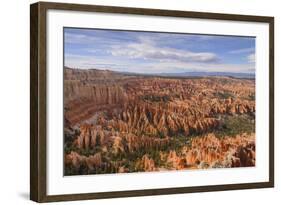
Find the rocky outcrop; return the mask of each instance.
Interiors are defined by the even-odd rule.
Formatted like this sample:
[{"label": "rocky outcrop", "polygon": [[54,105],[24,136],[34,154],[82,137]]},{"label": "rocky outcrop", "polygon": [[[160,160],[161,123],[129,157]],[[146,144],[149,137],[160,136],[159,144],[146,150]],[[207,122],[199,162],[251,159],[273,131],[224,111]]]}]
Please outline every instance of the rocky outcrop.
[{"label": "rocky outcrop", "polygon": [[65,68],[64,79],[64,101],[65,115],[71,124],[75,124],[81,121],[90,117],[96,112],[100,110],[111,109],[114,107],[119,106],[127,101],[127,97],[126,93],[123,88],[120,84],[115,82],[124,78],[124,77],[115,73],[111,71],[104,71],[91,69],[89,70],[81,70]]},{"label": "rocky outcrop", "polygon": [[177,155],[175,151],[170,151],[167,162],[172,162],[172,168],[175,169],[193,168],[194,169],[208,168],[229,167],[242,167],[255,166],[255,134],[250,135],[250,136],[246,134],[238,135],[235,137],[226,137],[221,139],[217,138],[214,134],[209,134],[203,137],[193,139],[191,143],[191,147],[184,147],[181,154]]},{"label": "rocky outcrop", "polygon": [[167,157],[167,162],[168,166],[166,167],[169,167],[171,169],[181,170],[187,168],[187,166],[186,159],[183,157],[178,156],[176,152],[173,150],[174,151],[170,151]]},{"label": "rocky outcrop", "polygon": [[148,172],[152,171],[156,171],[156,169],[155,165],[154,160],[149,158],[148,155],[144,155],[136,164],[136,169],[138,170],[147,171],[145,172],[149,171]]},{"label": "rocky outcrop", "polygon": [[93,170],[96,167],[101,167],[102,163],[101,153],[97,153],[93,155],[91,155],[87,158],[86,159],[86,163],[89,169],[89,170]]},{"label": "rocky outcrop", "polygon": [[98,169],[102,169],[106,168],[106,163],[102,162],[102,158],[101,153],[97,153],[93,155],[87,156],[89,157],[81,155],[76,152],[72,151],[71,153],[66,155],[65,158],[65,165],[74,169],[78,171],[82,168],[83,169],[87,170],[87,172],[90,172]]},{"label": "rocky outcrop", "polygon": [[[197,123],[204,123],[201,118],[211,118],[215,115],[220,114],[246,114],[255,112],[255,101],[248,97],[254,95],[255,89],[255,85],[253,81],[228,78],[194,79],[188,79],[180,80],[176,79],[154,78],[149,79],[140,77],[123,75],[112,71],[86,70],[65,69],[64,91],[65,115],[68,121],[73,125],[91,117],[100,111],[106,111],[128,124],[129,123],[128,127],[137,125],[135,119],[128,121],[136,115],[143,122],[137,124],[153,134],[157,132],[155,129],[159,129],[163,132],[166,133],[170,131],[174,132],[178,131],[179,122],[175,121],[181,121],[180,129],[183,129],[183,124],[187,121],[193,124]],[[184,131],[189,132],[186,126]],[[168,126],[168,131],[163,127]],[[124,129],[130,129],[125,126]]]},{"label": "rocky outcrop", "polygon": [[215,128],[219,126],[219,122],[216,118],[208,117],[197,116],[193,115],[191,110],[186,110],[186,112],[178,112],[174,110],[164,109],[159,106],[155,107],[144,104],[146,105],[132,106],[128,106],[126,110],[121,113],[118,117],[120,119],[110,122],[110,126],[114,127],[122,132],[131,132],[137,135],[144,133],[148,135],[157,136],[157,135],[166,136],[172,136],[176,134],[181,133],[187,135],[191,132],[195,133],[202,133]]},{"label": "rocky outcrop", "polygon": [[64,77],[64,118],[65,144],[66,148],[65,162],[70,174],[90,173],[122,173],[134,171],[145,171],[195,169],[226,167],[238,167],[255,166],[255,134],[243,134],[241,130],[237,136],[225,136],[221,138],[212,134],[226,126],[225,121],[229,117],[240,119],[246,115],[254,125],[255,116],[255,84],[253,80],[218,77],[187,79],[189,78],[177,79],[125,74],[106,70],[82,70],[65,68]]},{"label": "rocky outcrop", "polygon": [[100,126],[91,125],[87,124],[80,125],[80,133],[75,140],[72,145],[80,149],[90,149],[95,148],[99,146],[102,147],[107,147],[103,149],[109,150],[107,149],[112,149],[113,153],[117,154],[120,153],[127,152],[131,153],[139,150],[143,150],[154,149],[159,150],[164,147],[169,145],[169,137],[163,138],[157,138],[145,136],[146,135],[140,136],[136,136],[135,134],[105,130]]},{"label": "rocky outcrop", "polygon": [[77,147],[81,149],[82,148],[88,149],[89,148],[93,148],[98,145],[100,146],[104,145],[106,139],[105,138],[105,133],[102,129],[101,126],[93,126],[86,124],[84,124],[80,126],[80,134],[77,138],[74,143]]},{"label": "rocky outcrop", "polygon": [[85,162],[86,158],[85,156],[82,156],[77,153],[78,152],[71,151],[71,153],[66,155],[65,158],[65,165],[68,166],[72,166],[77,169],[79,169],[81,165]]},{"label": "rocky outcrop", "polygon": [[70,103],[75,104],[75,102],[83,100],[90,100],[94,101],[94,104],[96,105],[109,104],[107,105],[118,104],[122,103],[127,100],[126,99],[126,95],[122,88],[123,87],[121,87],[117,85],[109,85],[105,84],[101,85],[94,84],[86,85],[80,82],[72,82],[68,83],[65,83],[65,93],[67,93],[65,96],[66,103]]},{"label": "rocky outcrop", "polygon": [[118,136],[114,136],[113,139],[114,139],[112,149],[113,147],[113,152],[114,154],[123,153],[125,150],[122,140],[122,138]]},{"label": "rocky outcrop", "polygon": [[238,147],[238,148],[233,155],[232,162],[232,167],[246,167],[255,166],[255,144],[253,140],[252,142],[243,147],[243,146]]},{"label": "rocky outcrop", "polygon": [[[161,151],[159,155],[162,166],[158,167],[155,162],[148,154],[144,154],[134,165],[134,170],[143,171],[172,170],[194,169],[198,169],[236,167],[246,167],[255,166],[255,134],[250,135],[244,134],[233,137],[218,138],[213,134],[209,134],[203,137],[195,138],[191,141],[191,146],[184,146],[178,154],[174,149],[166,153]],[[122,173],[131,171],[121,163],[123,162],[107,161],[102,161],[102,153],[99,152],[93,155],[84,156],[72,151],[71,153],[65,156],[65,165],[71,167],[76,170],[85,169],[89,172],[97,170],[106,170]],[[126,142],[124,138],[117,136],[113,137],[112,153],[117,154],[133,151],[133,153],[139,151],[138,149],[128,151],[128,141]],[[152,143],[151,145],[145,145],[148,146],[153,146],[156,144]],[[143,150],[144,148],[139,149]]]}]

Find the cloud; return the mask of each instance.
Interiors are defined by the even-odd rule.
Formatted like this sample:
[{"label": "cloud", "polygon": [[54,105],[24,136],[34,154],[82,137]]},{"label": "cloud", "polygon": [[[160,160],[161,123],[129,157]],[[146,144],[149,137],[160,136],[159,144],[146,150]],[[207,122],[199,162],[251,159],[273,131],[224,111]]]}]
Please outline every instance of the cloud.
[{"label": "cloud", "polygon": [[247,58],[248,62],[251,63],[255,63],[255,54],[253,53],[247,56]]},{"label": "cloud", "polygon": [[245,73],[254,72],[255,70],[252,64],[225,64],[221,63],[217,64],[216,63],[212,64],[201,63],[183,62],[168,62],[160,61],[154,62],[138,63],[112,58],[95,58],[91,56],[75,55],[65,55],[65,65],[72,68],[89,69],[89,68],[102,69],[107,69],[115,71],[131,72],[140,73],[176,73],[193,71],[204,72],[224,72]]},{"label": "cloud", "polygon": [[149,69],[148,69],[150,73],[165,72],[171,73],[195,71],[202,72],[224,72],[243,73],[254,72],[255,70],[254,66],[250,64],[222,64],[224,63],[219,64],[215,64],[195,63],[189,63],[179,62],[175,63],[169,62],[171,63],[163,62],[159,62],[159,63],[147,65]]},{"label": "cloud", "polygon": [[64,40],[66,44],[73,45],[77,45],[89,47],[92,46],[94,49],[97,46],[105,47],[108,46],[122,43],[123,42],[129,41],[132,39],[124,35],[109,35],[111,34],[106,31],[100,30],[92,30],[94,31],[88,30],[83,30],[83,33],[72,33],[68,31],[65,32],[64,36]]},{"label": "cloud", "polygon": [[98,40],[96,37],[84,35],[85,34],[78,34],[65,32],[64,36],[65,42],[65,43],[78,44],[84,44],[94,42]]},{"label": "cloud", "polygon": [[[65,33],[65,65],[69,67],[85,69],[93,68],[98,69],[108,69],[116,71],[122,71],[142,73],[169,73],[195,71],[224,72],[251,72],[255,70],[253,63],[247,63],[244,61],[254,62],[254,56],[250,57],[248,55],[254,52],[254,48],[246,48],[234,50],[229,48],[224,52],[220,52],[221,50],[216,47],[218,40],[225,39],[230,41],[227,37],[174,34],[172,37],[170,34],[142,32],[128,32],[124,31],[120,32],[113,31],[97,30],[67,30]],[[224,53],[245,53],[240,61],[228,61],[224,62]]]},{"label": "cloud", "polygon": [[100,57],[98,58],[94,56],[90,56],[75,54],[66,54],[65,57],[65,66],[72,68],[87,69],[107,69],[117,71],[123,71],[127,68],[131,68],[131,64],[127,64],[126,61],[113,59],[112,58],[110,59],[104,57]]},{"label": "cloud", "polygon": [[140,42],[136,43],[131,43],[126,45],[118,46],[113,46],[110,52],[113,56],[124,56],[135,59],[145,59],[161,61],[168,61],[189,62],[208,63],[212,63],[220,61],[216,54],[208,52],[193,52],[179,49],[164,47],[160,47],[155,44],[155,42],[152,42],[151,39],[143,38],[139,38]]},{"label": "cloud", "polygon": [[229,53],[234,54],[248,53],[251,52],[255,51],[255,48],[253,47],[249,47],[251,48],[244,48],[230,51]]}]

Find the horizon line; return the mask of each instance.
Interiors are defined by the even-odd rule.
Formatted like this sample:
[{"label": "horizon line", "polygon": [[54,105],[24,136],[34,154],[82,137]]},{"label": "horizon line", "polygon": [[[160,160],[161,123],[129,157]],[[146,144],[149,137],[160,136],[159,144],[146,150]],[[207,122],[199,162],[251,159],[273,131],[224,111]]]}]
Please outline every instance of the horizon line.
[{"label": "horizon line", "polygon": [[95,70],[108,71],[122,73],[140,74],[176,74],[193,73],[225,73],[242,74],[246,74],[255,75],[255,72],[240,72],[222,71],[195,71],[197,70],[190,71],[172,72],[157,72],[153,73],[139,72],[123,71],[119,70],[113,70],[109,68],[85,68],[73,67],[65,66],[64,64],[64,67],[68,69],[83,70]]}]

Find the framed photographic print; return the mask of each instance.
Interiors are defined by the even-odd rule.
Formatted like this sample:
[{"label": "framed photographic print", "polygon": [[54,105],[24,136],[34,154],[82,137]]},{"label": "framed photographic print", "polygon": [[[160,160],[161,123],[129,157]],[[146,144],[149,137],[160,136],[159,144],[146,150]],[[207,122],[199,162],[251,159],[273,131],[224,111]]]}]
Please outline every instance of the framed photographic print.
[{"label": "framed photographic print", "polygon": [[30,185],[31,199],[38,202],[43,202],[184,193],[274,187],[274,18],[270,17],[133,8],[39,2],[31,5],[30,34],[31,90],[31,116]]}]

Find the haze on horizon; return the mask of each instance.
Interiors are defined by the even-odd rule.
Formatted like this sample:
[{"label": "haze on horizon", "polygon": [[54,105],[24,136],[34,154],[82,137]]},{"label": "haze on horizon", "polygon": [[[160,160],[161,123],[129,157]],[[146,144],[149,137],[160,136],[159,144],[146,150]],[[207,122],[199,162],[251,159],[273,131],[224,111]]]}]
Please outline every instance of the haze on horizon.
[{"label": "haze on horizon", "polygon": [[172,73],[195,72],[221,72],[244,73],[255,74],[255,37],[242,37],[209,35],[189,34],[162,33],[156,32],[124,31],[93,29],[64,28],[64,65],[71,68],[88,69],[92,68],[97,69],[105,69],[122,72],[143,73],[151,74],[156,73]]}]

